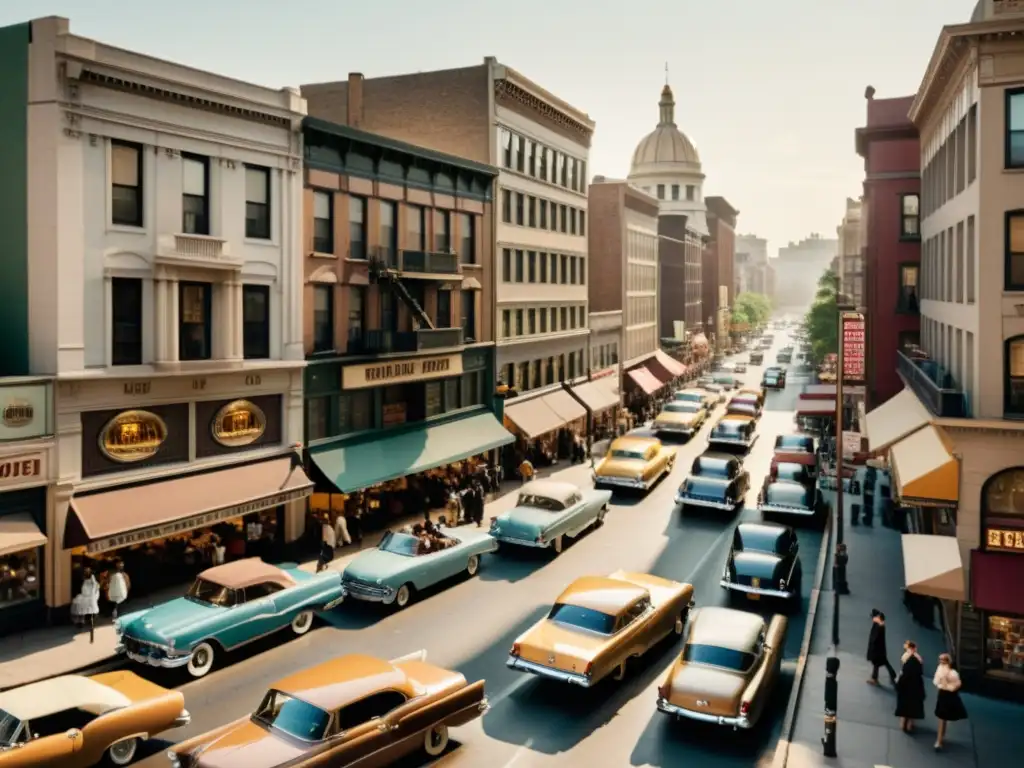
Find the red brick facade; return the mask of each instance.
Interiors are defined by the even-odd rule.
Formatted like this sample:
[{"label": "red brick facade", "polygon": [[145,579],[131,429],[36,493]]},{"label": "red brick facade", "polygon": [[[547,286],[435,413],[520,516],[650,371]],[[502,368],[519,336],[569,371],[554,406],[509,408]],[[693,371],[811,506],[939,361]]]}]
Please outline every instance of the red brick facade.
[{"label": "red brick facade", "polygon": [[719,286],[726,286],[728,291],[726,307],[732,307],[735,299],[735,232],[739,212],[730,205],[725,198],[713,196],[705,198],[710,239],[704,253],[702,280],[703,289],[702,294],[703,310],[706,315],[711,315],[719,304]]}]

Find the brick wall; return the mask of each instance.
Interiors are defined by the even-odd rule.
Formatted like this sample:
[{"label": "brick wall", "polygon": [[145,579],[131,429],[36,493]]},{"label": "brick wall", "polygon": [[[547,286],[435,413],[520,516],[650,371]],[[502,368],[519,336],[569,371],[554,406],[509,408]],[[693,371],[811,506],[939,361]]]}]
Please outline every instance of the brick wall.
[{"label": "brick wall", "polygon": [[625,224],[622,207],[624,203],[622,184],[590,184],[588,195],[589,224],[588,241],[588,258],[590,265],[588,280],[589,309],[592,313],[623,309],[623,293],[625,276],[623,272]]}]

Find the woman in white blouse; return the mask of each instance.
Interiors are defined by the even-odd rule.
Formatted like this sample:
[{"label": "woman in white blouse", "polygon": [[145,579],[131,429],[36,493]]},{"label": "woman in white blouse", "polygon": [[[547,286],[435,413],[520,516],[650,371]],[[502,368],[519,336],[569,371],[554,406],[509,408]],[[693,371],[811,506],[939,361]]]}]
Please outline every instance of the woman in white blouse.
[{"label": "woman in white blouse", "polygon": [[936,750],[942,749],[948,722],[957,721],[967,718],[967,713],[959,694],[961,680],[958,673],[952,666],[952,661],[949,654],[944,653],[939,655],[939,662],[932,682],[938,690],[938,695],[935,708],[935,715],[938,720],[937,738],[934,746]]}]

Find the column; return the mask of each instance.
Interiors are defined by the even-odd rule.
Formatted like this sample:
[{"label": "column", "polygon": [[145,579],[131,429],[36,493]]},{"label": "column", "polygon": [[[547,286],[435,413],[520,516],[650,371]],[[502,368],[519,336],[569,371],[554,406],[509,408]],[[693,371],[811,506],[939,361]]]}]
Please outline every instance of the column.
[{"label": "column", "polygon": [[232,358],[241,360],[244,356],[243,331],[243,287],[241,281],[232,283],[233,303],[232,301],[233,315],[233,326],[234,331],[233,340]]},{"label": "column", "polygon": [[178,279],[172,279],[166,282],[166,289],[169,295],[169,311],[166,315],[166,321],[169,326],[169,334],[167,334],[167,354],[166,361],[171,362],[179,362],[179,327],[180,309],[179,302],[180,296]]},{"label": "column", "polygon": [[113,307],[112,284],[112,276],[107,273],[104,277],[104,299],[103,326],[105,361],[105,366],[110,367],[113,363]]},{"label": "column", "polygon": [[48,486],[48,540],[45,552],[45,604],[50,608],[62,608],[69,605],[72,599],[71,589],[72,572],[71,551],[63,547],[65,523],[69,513],[70,500],[73,494],[73,485],[69,483],[59,483]]},{"label": "column", "polygon": [[164,362],[168,360],[168,322],[169,316],[168,281],[159,276],[155,281],[155,305],[154,320],[155,358],[157,362]]}]

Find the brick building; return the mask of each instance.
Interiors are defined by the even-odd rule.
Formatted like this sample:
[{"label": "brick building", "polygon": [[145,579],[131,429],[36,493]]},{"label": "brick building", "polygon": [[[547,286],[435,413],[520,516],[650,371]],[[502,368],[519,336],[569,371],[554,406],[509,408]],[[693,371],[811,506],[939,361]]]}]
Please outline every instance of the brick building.
[{"label": "brick building", "polygon": [[736,225],[739,212],[723,197],[710,195],[706,199],[709,240],[703,253],[702,274],[702,309],[706,317],[706,328],[715,334],[720,344],[728,340],[728,328],[729,312],[734,305],[735,295],[735,261]]}]

